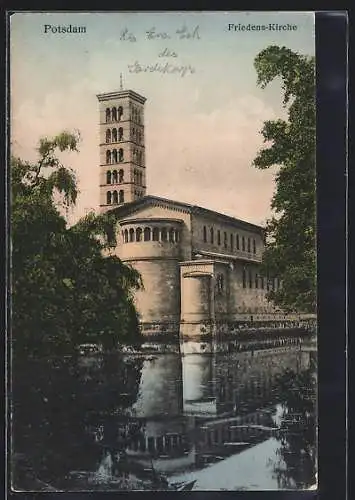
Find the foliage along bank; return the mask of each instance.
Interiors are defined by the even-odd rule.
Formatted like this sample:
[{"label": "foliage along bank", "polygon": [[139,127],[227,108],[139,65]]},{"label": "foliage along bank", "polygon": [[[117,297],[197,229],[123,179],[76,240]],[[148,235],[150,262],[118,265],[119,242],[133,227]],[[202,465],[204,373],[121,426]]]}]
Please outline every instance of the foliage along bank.
[{"label": "foliage along bank", "polygon": [[133,292],[142,286],[140,275],[132,268],[123,264],[120,259],[109,251],[115,244],[115,222],[110,214],[96,215],[91,213],[69,228],[61,210],[75,205],[78,193],[77,180],[73,170],[63,165],[59,158],[62,152],[78,151],[79,135],[63,132],[52,139],[40,139],[38,150],[38,161],[34,164],[12,157],[11,167],[11,338],[15,353],[30,355],[52,353],[73,348],[82,342],[99,342],[109,349],[119,342],[136,343],[139,339],[138,319],[133,300]]}]

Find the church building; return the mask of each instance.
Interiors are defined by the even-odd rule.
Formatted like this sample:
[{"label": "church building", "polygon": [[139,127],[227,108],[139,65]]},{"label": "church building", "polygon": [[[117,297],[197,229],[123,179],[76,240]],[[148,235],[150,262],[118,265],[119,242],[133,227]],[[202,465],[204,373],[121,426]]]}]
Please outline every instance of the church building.
[{"label": "church building", "polygon": [[98,95],[100,118],[100,212],[112,211],[117,217],[117,245],[113,252],[123,261],[138,270],[142,276],[144,289],[137,292],[135,298],[142,330],[148,334],[183,330],[189,334],[207,331],[213,325],[235,325],[239,323],[267,321],[284,318],[283,314],[275,310],[265,297],[268,290],[277,288],[280,284],[276,278],[268,279],[259,272],[264,247],[264,232],[262,227],[198,206],[146,194],[147,167],[145,153],[144,106],[146,98],[131,90],[122,90]]}]

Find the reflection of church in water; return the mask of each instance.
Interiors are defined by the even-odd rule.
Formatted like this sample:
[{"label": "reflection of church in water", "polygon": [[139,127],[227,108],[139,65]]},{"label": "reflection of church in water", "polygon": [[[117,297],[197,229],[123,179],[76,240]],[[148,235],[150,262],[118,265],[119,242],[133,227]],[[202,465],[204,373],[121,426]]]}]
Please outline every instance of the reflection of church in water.
[{"label": "reflection of church in water", "polygon": [[142,429],[129,444],[128,455],[149,468],[153,457],[156,470],[168,473],[203,465],[217,455],[220,459],[236,453],[247,447],[269,438],[276,426],[275,417],[277,400],[276,379],[287,368],[297,372],[309,366],[309,354],[302,353],[298,346],[289,343],[273,349],[228,353],[190,354],[186,355],[172,354],[154,356],[144,361],[137,401],[133,407],[133,415],[143,423]]}]

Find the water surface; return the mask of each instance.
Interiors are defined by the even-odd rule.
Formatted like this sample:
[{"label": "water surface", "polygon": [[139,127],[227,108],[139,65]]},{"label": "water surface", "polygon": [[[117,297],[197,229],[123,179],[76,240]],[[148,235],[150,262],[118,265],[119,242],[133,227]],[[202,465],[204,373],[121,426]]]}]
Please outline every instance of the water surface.
[{"label": "water surface", "polygon": [[304,352],[296,341],[287,341],[275,346],[240,346],[236,342],[215,346],[187,343],[182,346],[171,346],[170,352],[156,352],[153,348],[137,353],[83,356],[23,363],[14,375],[13,422],[13,481],[15,489],[40,491],[49,489],[70,490],[175,489],[191,481],[195,490],[221,490],[308,489],[316,480],[315,367],[312,353]]}]

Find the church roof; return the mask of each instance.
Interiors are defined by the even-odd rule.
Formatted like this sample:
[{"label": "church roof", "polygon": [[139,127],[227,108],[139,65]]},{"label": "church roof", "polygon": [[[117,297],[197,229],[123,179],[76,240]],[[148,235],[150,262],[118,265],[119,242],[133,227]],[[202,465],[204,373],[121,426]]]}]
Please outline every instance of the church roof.
[{"label": "church roof", "polygon": [[250,223],[234,217],[195,205],[150,195],[147,195],[132,202],[126,203],[116,208],[110,210],[111,213],[114,213],[121,217],[124,217],[133,212],[137,211],[146,206],[164,206],[168,208],[179,209],[187,213],[206,216],[212,219],[226,222],[247,230],[256,230],[259,232],[264,232],[264,227]]}]

